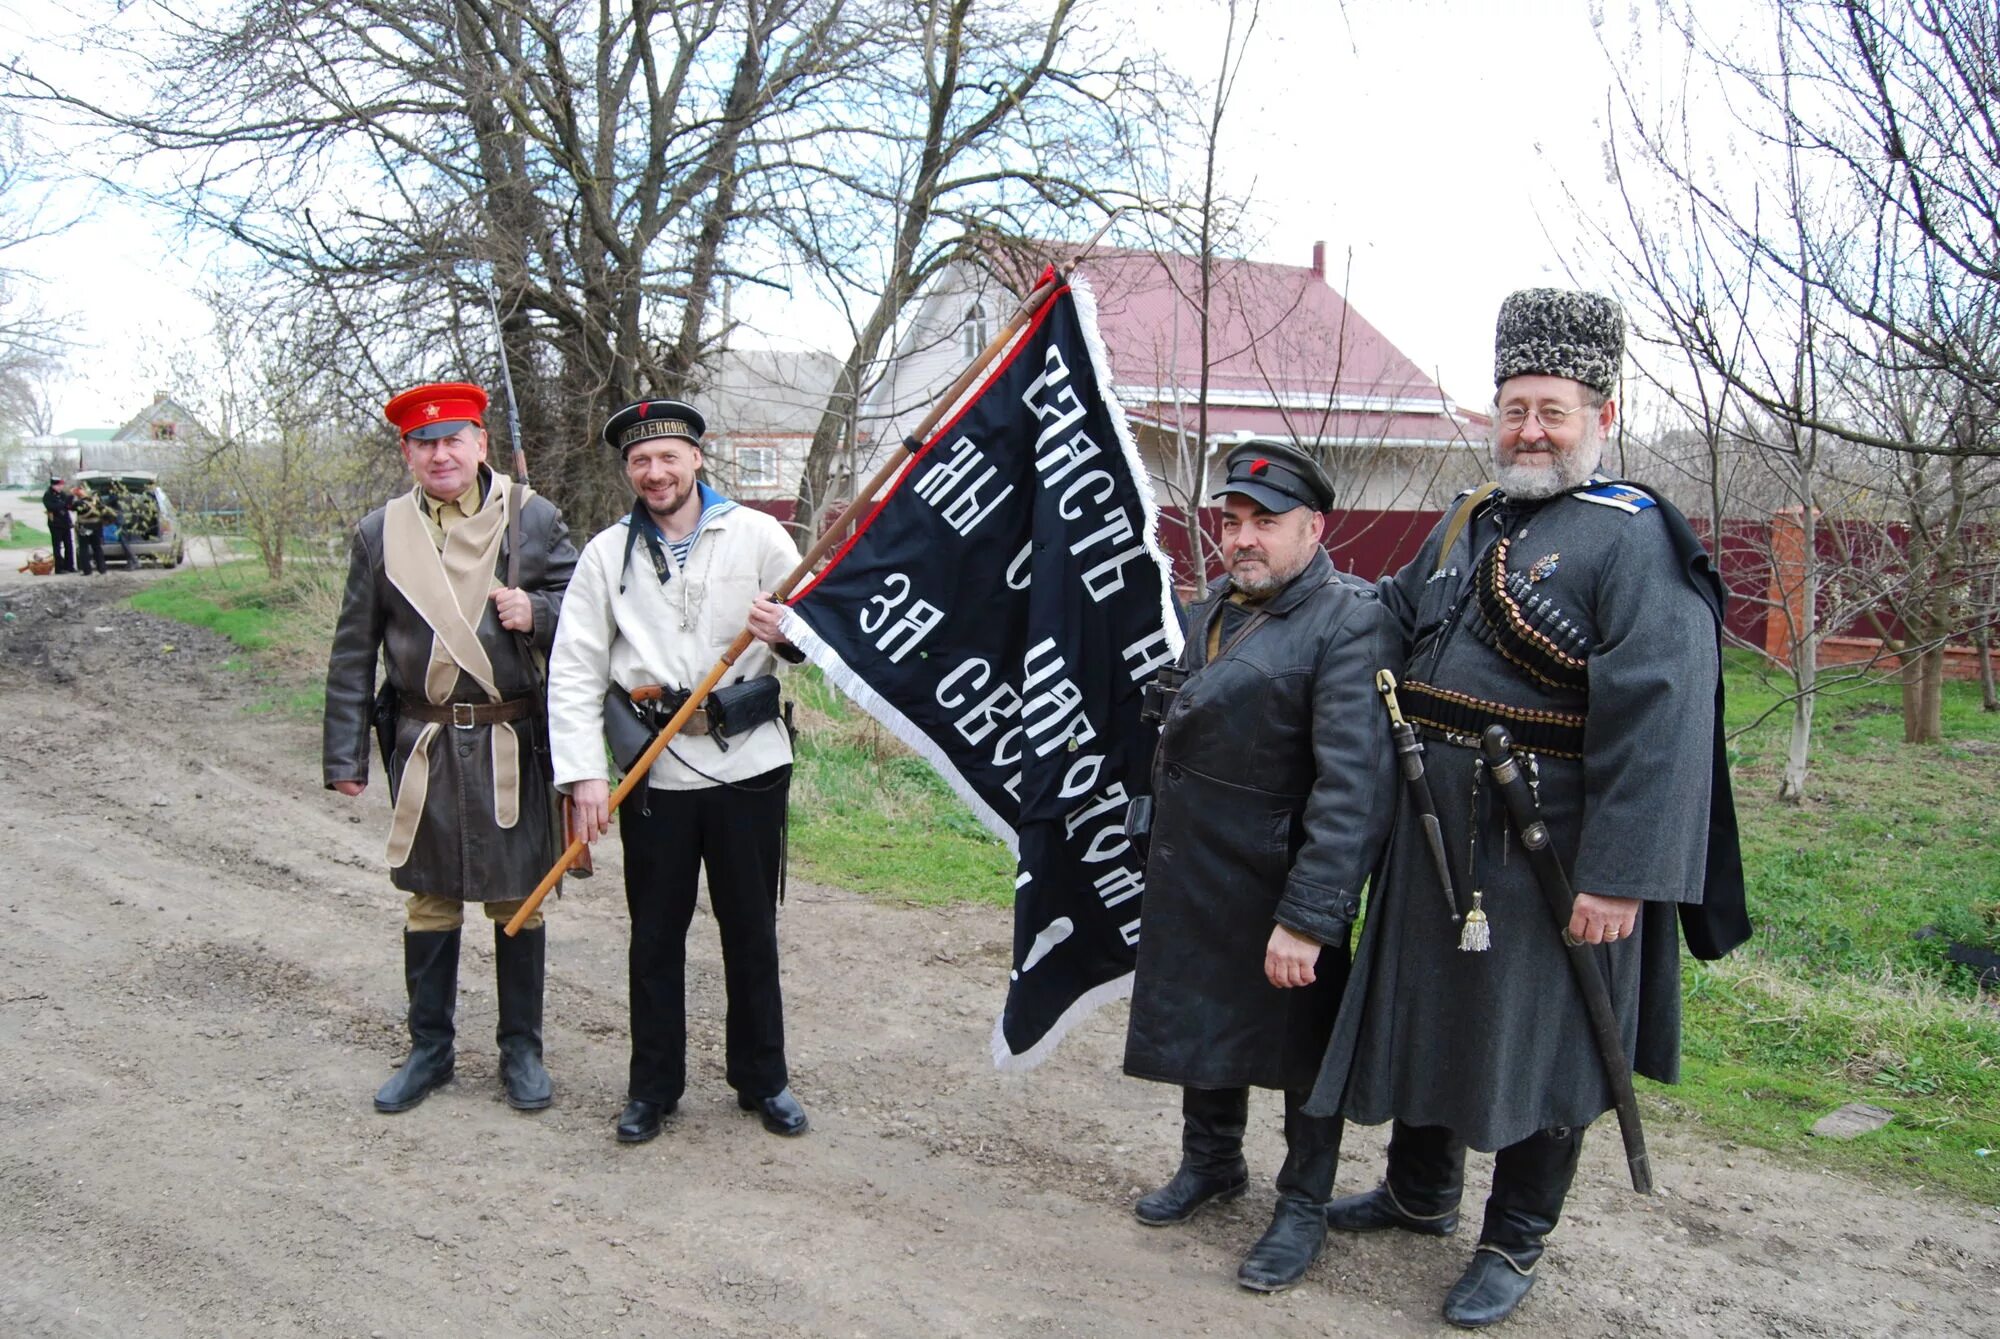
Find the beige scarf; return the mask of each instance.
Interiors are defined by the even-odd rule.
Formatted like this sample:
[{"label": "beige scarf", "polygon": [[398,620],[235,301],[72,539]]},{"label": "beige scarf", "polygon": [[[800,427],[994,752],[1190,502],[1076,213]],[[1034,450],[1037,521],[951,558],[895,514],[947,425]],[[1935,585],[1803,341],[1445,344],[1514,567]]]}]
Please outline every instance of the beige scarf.
[{"label": "beige scarf", "polygon": [[[385,575],[430,627],[434,635],[423,686],[426,700],[435,705],[448,702],[461,672],[471,677],[493,702],[501,700],[491,660],[476,634],[491,592],[499,586],[495,570],[511,503],[511,480],[495,471],[486,503],[476,514],[452,526],[440,545],[423,512],[420,488],[388,504],[384,526]],[[420,733],[400,776],[387,849],[388,864],[395,869],[408,860],[428,798],[429,752],[443,725],[428,722]],[[512,722],[489,727],[495,815],[499,828],[511,829],[519,819],[519,742]]]}]

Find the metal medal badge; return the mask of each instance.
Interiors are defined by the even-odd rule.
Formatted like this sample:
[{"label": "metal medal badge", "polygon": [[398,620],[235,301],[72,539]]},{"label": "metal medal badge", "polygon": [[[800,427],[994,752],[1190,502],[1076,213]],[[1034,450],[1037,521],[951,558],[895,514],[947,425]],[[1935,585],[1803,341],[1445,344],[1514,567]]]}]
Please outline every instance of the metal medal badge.
[{"label": "metal medal badge", "polygon": [[1557,571],[1561,556],[1559,552],[1551,552],[1535,560],[1528,569],[1529,580],[1534,583],[1539,583],[1547,579]]}]

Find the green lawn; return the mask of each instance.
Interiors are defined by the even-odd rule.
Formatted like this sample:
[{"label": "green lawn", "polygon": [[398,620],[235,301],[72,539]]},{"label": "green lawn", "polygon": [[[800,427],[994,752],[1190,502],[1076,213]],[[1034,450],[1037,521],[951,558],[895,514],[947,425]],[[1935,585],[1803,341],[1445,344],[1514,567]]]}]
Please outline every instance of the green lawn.
[{"label": "green lawn", "polygon": [[[1939,1184],[1989,1203],[2000,1202],[2000,1006],[1969,969],[1946,959],[1951,942],[2000,950],[2000,874],[1994,813],[2000,798],[2000,715],[1981,711],[1977,684],[1948,684],[1943,747],[1903,745],[1898,691],[1892,684],[1840,691],[1819,703],[1807,801],[1782,805],[1774,797],[1790,724],[1782,710],[1736,741],[1733,767],[1755,937],[1720,965],[1686,964],[1685,1082],[1647,1090],[1729,1136],[1765,1147],[1809,1152],[1819,1161]],[[1866,1101],[1897,1113],[1894,1123],[1848,1144],[1813,1139],[1807,1132],[1817,1117],[1848,1101]],[[1731,724],[1751,722],[1771,703],[1775,691],[1739,662],[1728,676]]]},{"label": "green lawn", "polygon": [[802,877],[926,904],[960,901],[1011,904],[1015,869],[1011,852],[987,831],[930,766],[807,669],[792,676],[800,701],[801,725],[792,796],[792,854]]},{"label": "green lawn", "polygon": [[211,568],[188,568],[165,575],[132,596],[130,602],[139,611],[212,630],[250,654],[227,661],[224,667],[251,675],[263,690],[248,706],[253,712],[280,711],[315,717],[324,709],[323,669],[338,597],[334,582],[344,574],[322,566],[296,565],[280,580],[272,582],[259,562],[238,561]]},{"label": "green lawn", "polygon": [[49,532],[22,521],[17,520],[12,528],[10,537],[5,544],[10,549],[52,549],[52,537]]}]

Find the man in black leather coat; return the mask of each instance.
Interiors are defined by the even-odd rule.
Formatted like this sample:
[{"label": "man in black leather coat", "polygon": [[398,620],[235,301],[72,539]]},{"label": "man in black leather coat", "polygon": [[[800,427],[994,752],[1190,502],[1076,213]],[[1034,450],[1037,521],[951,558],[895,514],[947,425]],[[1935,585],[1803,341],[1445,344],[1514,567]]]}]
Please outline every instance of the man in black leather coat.
[{"label": "man in black leather coat", "polygon": [[1208,1202],[1241,1194],[1249,1177],[1241,1148],[1250,1086],[1282,1090],[1287,1150],[1271,1226],[1242,1263],[1237,1282],[1256,1291],[1278,1291],[1296,1284],[1324,1245],[1324,1215],[1338,1155],[1339,1121],[1304,1115],[1346,976],[1349,931],[1387,828],[1393,798],[1392,753],[1372,680],[1402,659],[1400,632],[1371,587],[1336,572],[1319,543],[1334,490],[1322,469],[1307,456],[1278,444],[1247,444],[1229,455],[1221,542],[1227,572],[1192,609],[1178,692],[1164,712],[1153,773],[1154,831],[1125,1062],[1127,1073],[1183,1087],[1183,1161],[1172,1180],[1134,1205],[1140,1222],[1156,1226],[1182,1221]]}]

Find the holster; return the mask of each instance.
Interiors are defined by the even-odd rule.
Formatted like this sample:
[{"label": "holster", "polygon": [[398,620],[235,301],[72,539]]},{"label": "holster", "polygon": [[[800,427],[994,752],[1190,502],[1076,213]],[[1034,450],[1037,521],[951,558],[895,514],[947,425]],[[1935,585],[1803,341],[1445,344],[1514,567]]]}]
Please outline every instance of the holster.
[{"label": "holster", "polygon": [[391,774],[400,710],[399,694],[386,677],[376,692],[370,715],[371,722],[385,774]]},{"label": "holster", "polygon": [[1142,861],[1148,857],[1154,809],[1154,797],[1148,793],[1133,797],[1128,803],[1125,821],[1125,835],[1137,851]]},{"label": "holster", "polygon": [[1140,720],[1145,724],[1157,727],[1162,724],[1180,690],[1189,676],[1189,671],[1172,666],[1161,668],[1142,688]]}]

